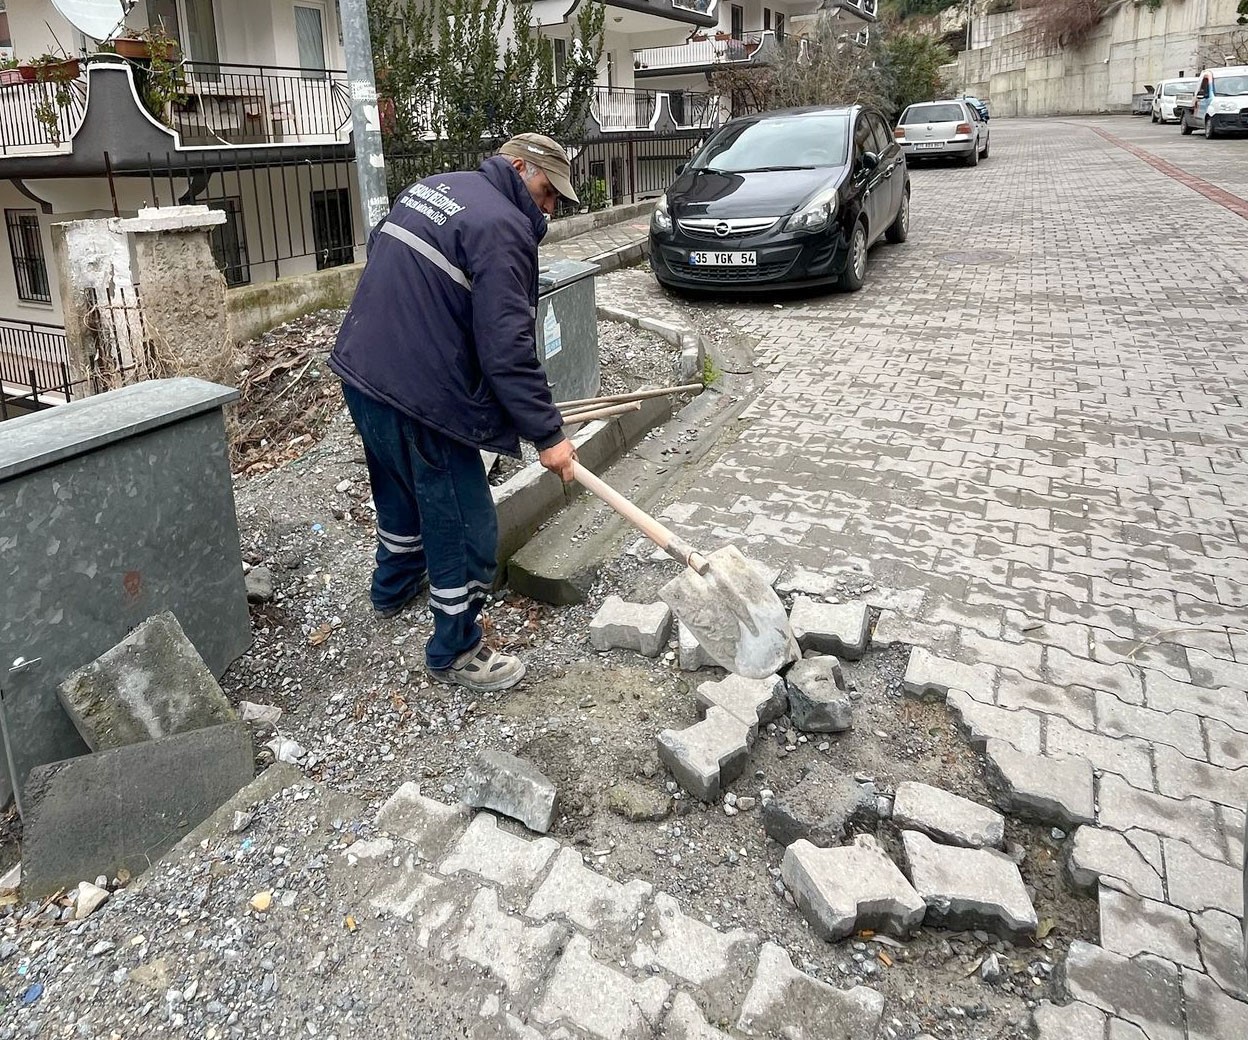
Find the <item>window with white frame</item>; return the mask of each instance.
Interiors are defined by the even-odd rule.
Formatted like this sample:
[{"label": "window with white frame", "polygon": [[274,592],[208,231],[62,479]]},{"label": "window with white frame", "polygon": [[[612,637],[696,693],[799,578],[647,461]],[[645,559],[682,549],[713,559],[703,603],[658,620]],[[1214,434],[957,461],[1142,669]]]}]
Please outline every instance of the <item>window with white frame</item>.
[{"label": "window with white frame", "polygon": [[325,22],[324,11],[321,7],[305,4],[297,4],[293,8],[300,69],[304,79],[320,79],[324,77],[327,67],[324,26]]}]

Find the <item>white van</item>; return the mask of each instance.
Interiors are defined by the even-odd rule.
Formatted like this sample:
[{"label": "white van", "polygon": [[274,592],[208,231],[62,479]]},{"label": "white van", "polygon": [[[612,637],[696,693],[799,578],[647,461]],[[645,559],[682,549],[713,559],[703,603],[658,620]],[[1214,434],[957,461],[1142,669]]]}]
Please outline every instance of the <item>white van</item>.
[{"label": "white van", "polygon": [[1151,113],[1153,123],[1164,124],[1175,121],[1179,118],[1175,111],[1176,98],[1183,92],[1194,93],[1199,83],[1198,78],[1165,79],[1157,84],[1153,95]]},{"label": "white van", "polygon": [[1200,128],[1208,139],[1227,133],[1248,133],[1248,65],[1240,65],[1202,70],[1195,93],[1185,92],[1175,101],[1182,110],[1180,124],[1182,133],[1187,136]]}]

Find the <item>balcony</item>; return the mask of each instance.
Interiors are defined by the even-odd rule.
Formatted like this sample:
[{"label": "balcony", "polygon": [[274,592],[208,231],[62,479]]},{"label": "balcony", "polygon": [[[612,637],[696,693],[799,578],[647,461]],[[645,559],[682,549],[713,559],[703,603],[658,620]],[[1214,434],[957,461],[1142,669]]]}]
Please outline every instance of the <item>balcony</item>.
[{"label": "balcony", "polygon": [[681,130],[708,129],[717,125],[720,113],[718,96],[710,93],[678,90],[674,91],[639,90],[630,88],[598,86],[591,101],[590,112],[593,122],[604,135],[630,131],[661,131],[665,128]]},{"label": "balcony", "polygon": [[866,22],[875,22],[878,17],[878,0],[826,0],[823,9],[830,12],[834,11],[839,15],[843,15]]},{"label": "balcony", "polygon": [[0,74],[0,139],[0,157],[17,154],[55,154],[69,149],[68,143],[78,129],[85,111],[86,95],[86,78],[82,75],[70,83],[58,84],[23,79],[13,70],[8,70],[10,75]]},{"label": "balcony", "polygon": [[635,78],[642,78],[671,74],[677,71],[701,72],[717,66],[736,65],[755,63],[764,64],[785,40],[806,49],[807,41],[801,37],[787,36],[778,41],[773,30],[746,32],[738,38],[722,32],[695,38],[686,44],[637,50],[633,52]]}]

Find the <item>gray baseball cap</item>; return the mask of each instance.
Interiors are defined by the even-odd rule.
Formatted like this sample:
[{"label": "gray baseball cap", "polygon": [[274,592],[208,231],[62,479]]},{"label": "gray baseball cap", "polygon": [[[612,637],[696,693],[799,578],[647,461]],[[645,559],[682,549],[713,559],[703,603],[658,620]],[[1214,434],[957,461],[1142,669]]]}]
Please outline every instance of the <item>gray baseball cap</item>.
[{"label": "gray baseball cap", "polygon": [[511,138],[499,148],[499,154],[522,159],[544,171],[559,194],[570,201],[579,204],[579,199],[570,181],[571,169],[570,160],[565,149],[550,137],[535,133],[524,133]]}]

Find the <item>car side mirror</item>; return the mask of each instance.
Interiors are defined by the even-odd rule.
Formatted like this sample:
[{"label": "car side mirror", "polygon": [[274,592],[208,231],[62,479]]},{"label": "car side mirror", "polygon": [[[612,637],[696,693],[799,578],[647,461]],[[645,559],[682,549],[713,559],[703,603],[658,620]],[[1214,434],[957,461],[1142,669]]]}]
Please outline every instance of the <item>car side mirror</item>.
[{"label": "car side mirror", "polygon": [[683,163],[679,163],[675,168],[675,174],[679,175],[684,172],[687,164]]},{"label": "car side mirror", "polygon": [[862,172],[870,172],[879,166],[879,156],[873,152],[865,152],[862,156],[860,161]]},{"label": "car side mirror", "polygon": [[1154,85],[1148,84],[1144,84],[1144,93],[1155,93],[1155,89]]}]

